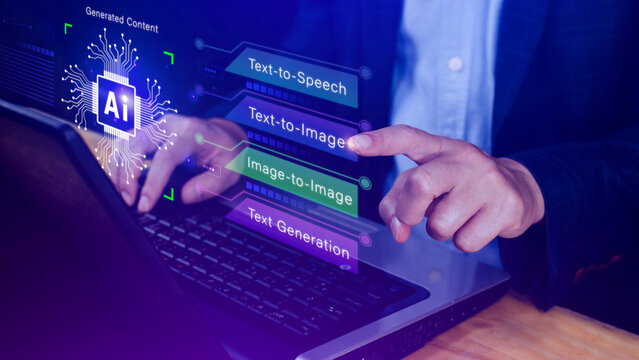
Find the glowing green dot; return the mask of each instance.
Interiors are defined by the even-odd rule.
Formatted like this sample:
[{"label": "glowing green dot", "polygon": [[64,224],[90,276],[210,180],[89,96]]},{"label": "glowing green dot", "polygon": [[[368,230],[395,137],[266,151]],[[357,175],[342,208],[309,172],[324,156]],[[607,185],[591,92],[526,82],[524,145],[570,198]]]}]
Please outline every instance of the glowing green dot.
[{"label": "glowing green dot", "polygon": [[198,145],[202,145],[204,141],[203,135],[200,133],[196,133],[195,136],[195,140]]}]

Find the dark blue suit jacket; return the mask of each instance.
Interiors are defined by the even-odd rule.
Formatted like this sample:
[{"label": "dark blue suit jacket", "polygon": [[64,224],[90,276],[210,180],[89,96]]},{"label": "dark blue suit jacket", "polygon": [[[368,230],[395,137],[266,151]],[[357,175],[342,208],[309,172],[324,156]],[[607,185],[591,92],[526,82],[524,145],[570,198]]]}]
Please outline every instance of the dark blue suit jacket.
[{"label": "dark blue suit jacket", "polygon": [[[494,155],[511,157],[524,164],[534,175],[542,190],[546,208],[544,220],[518,239],[500,239],[503,264],[514,276],[514,287],[520,291],[534,295],[542,308],[549,308],[572,289],[576,273],[592,264],[604,264],[614,255],[636,256],[639,240],[639,3],[635,0],[504,0],[498,34],[493,134]],[[361,92],[363,112],[376,128],[388,125],[391,100],[391,81],[396,55],[396,39],[401,20],[401,1],[363,0],[307,0],[301,7],[292,43],[296,50],[315,57],[354,67],[369,65],[373,75]],[[391,170],[392,163],[388,160],[377,160],[368,172],[378,174],[377,183]]]}]

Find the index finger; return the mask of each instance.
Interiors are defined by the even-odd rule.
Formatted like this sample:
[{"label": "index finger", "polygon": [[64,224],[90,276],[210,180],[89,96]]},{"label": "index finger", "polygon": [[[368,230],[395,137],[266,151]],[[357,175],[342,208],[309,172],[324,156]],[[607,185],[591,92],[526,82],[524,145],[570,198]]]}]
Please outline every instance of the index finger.
[{"label": "index finger", "polygon": [[377,130],[356,135],[348,139],[348,146],[362,156],[389,156],[403,154],[412,160],[421,163],[429,159],[438,155],[443,149],[446,144],[446,138],[434,135],[418,129],[405,125],[396,125]]}]

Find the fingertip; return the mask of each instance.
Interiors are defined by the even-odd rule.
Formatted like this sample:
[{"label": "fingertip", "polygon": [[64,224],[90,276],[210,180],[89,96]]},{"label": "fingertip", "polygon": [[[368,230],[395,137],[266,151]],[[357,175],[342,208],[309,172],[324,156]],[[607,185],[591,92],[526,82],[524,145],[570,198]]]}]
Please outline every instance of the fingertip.
[{"label": "fingertip", "polygon": [[130,194],[126,191],[121,191],[121,195],[123,199],[128,206],[132,206],[134,202],[134,200]]},{"label": "fingertip", "polygon": [[409,238],[410,232],[411,227],[407,225],[402,223],[398,220],[396,216],[393,216],[390,224],[390,228],[395,241],[401,244],[406,242]]},{"label": "fingertip", "polygon": [[150,201],[148,197],[146,195],[142,195],[138,204],[138,211],[142,212],[146,212],[150,211],[151,207]]},{"label": "fingertip", "polygon": [[365,153],[365,152],[372,144],[372,140],[370,136],[365,134],[358,134],[351,137],[347,140],[348,147],[353,151],[359,154]]},{"label": "fingertip", "polygon": [[202,201],[202,186],[198,183],[191,184],[187,184],[182,188],[181,197],[183,203],[188,204],[194,203]]}]

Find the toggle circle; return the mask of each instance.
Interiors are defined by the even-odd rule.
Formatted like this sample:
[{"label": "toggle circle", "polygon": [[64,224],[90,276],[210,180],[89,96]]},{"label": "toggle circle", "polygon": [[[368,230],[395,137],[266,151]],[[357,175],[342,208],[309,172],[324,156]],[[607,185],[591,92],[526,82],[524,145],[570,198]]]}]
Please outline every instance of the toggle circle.
[{"label": "toggle circle", "polygon": [[360,244],[361,244],[366,247],[370,247],[372,244],[372,239],[369,234],[365,233],[361,233],[359,236],[359,238]]},{"label": "toggle circle", "polygon": [[361,176],[359,179],[359,184],[361,188],[365,190],[369,190],[372,188],[372,184],[371,180],[367,177],[365,176]]}]

